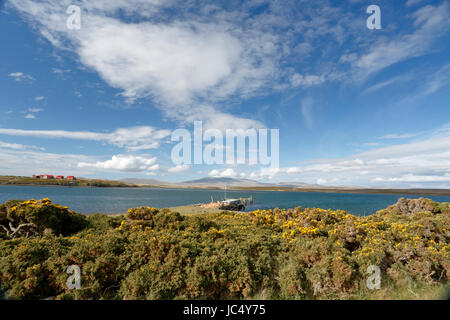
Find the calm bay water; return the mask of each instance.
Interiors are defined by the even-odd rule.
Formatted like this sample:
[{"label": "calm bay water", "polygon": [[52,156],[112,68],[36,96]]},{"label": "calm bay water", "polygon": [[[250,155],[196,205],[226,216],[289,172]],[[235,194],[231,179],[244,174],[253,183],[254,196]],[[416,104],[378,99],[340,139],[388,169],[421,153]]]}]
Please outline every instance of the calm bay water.
[{"label": "calm bay water", "polygon": [[[66,206],[75,211],[85,213],[125,213],[130,207],[149,206],[161,208],[208,202],[212,199],[218,200],[224,197],[224,191],[214,190],[199,190],[152,188],[101,188],[34,186],[0,186],[0,204],[10,199],[39,199],[48,197],[55,203]],[[315,207],[337,209],[342,209],[354,214],[360,215],[373,213],[396,202],[399,197],[416,198],[421,196],[382,194],[342,194],[334,193],[260,191],[227,191],[227,198],[236,198],[253,196],[254,204],[246,210],[276,208],[292,208],[297,206],[308,207]],[[450,196],[424,196],[436,201],[445,202],[450,202]]]}]

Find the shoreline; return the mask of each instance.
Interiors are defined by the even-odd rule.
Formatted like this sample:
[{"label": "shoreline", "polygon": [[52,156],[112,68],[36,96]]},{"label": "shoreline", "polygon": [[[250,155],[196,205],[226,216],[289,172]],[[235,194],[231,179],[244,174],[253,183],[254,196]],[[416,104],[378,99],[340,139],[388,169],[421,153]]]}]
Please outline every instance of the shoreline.
[{"label": "shoreline", "polygon": [[[304,188],[276,187],[241,187],[235,186],[233,187],[227,187],[227,191],[250,191],[281,192],[301,192],[310,193],[361,194],[384,194],[426,196],[450,196],[450,189],[393,189],[357,188]],[[130,184],[124,185],[103,185],[99,186],[93,185],[64,185],[48,183],[0,183],[0,186],[22,186],[51,187],[67,187],[76,188],[80,187],[89,188],[148,188],[190,190],[225,190],[225,187],[209,186],[192,186],[170,185],[134,185]]]},{"label": "shoreline", "polygon": [[89,179],[81,178],[72,181],[66,180],[40,180],[24,176],[0,176],[0,186],[31,186],[46,187],[50,186],[57,187],[75,187],[98,188],[150,188],[184,190],[219,190],[239,191],[294,192],[298,192],[346,194],[381,194],[427,196],[450,196],[450,189],[423,188],[376,188],[354,187],[332,187],[328,186],[320,187],[301,187],[279,186],[259,186],[219,185],[197,184],[170,183],[156,184],[140,184],[114,180],[98,179]]}]

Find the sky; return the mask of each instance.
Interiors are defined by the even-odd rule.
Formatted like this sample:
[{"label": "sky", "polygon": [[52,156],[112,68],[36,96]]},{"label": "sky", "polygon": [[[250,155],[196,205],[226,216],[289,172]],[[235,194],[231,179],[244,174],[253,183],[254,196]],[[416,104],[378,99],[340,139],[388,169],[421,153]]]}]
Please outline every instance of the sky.
[{"label": "sky", "polygon": [[[450,188],[450,1],[405,0],[401,1],[350,0],[344,1],[269,1],[263,0],[233,1],[123,0],[40,0],[5,0],[0,3],[0,175],[62,174],[90,178],[122,179],[126,177],[145,178],[176,182],[209,176],[243,178],[266,182],[300,182],[332,186]],[[173,131],[183,128],[193,133],[194,121],[202,121],[203,129],[279,129],[279,167],[268,167],[261,164],[175,164],[170,156],[175,145],[171,138]],[[372,15],[365,10],[371,5],[378,5],[381,16],[381,29],[368,29],[366,20]],[[68,22],[74,12],[67,9],[72,5],[80,7],[80,28],[69,27]]]}]

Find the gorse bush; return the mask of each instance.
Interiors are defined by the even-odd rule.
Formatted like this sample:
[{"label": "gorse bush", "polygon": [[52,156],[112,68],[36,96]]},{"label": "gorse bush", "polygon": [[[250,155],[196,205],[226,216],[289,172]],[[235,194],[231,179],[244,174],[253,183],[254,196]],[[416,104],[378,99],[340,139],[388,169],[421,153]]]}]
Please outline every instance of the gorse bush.
[{"label": "gorse bush", "polygon": [[81,230],[87,226],[87,221],[85,217],[77,213],[72,212],[68,208],[53,204],[49,199],[46,198],[38,201],[36,200],[21,201],[15,200],[9,201],[1,206],[0,211],[0,231],[3,231],[6,237],[13,238],[21,236],[39,236],[44,234],[44,232],[49,232],[65,236]]},{"label": "gorse bush", "polygon": [[153,221],[153,217],[157,214],[159,213],[159,209],[155,208],[148,207],[141,206],[143,207],[131,208],[129,209],[126,215],[128,219],[135,220],[142,220]]},{"label": "gorse bush", "polygon": [[[223,212],[183,216],[170,210],[145,207],[130,209],[125,216],[91,215],[78,220],[78,215],[46,201],[7,203],[0,207],[0,219],[15,219],[16,223],[33,223],[40,227],[38,234],[30,238],[18,237],[0,239],[0,283],[8,298],[29,299],[52,297],[60,299],[325,299],[406,298],[440,298],[450,279],[450,213],[448,204],[440,204],[427,199],[413,200],[400,199],[397,204],[368,217],[359,217],[340,211],[318,209],[258,210],[246,213]],[[67,267],[74,264],[81,268],[81,289],[71,291],[66,287]],[[381,290],[367,289],[367,267],[377,265],[381,271]],[[42,228],[51,228],[54,232],[43,232]],[[58,220],[63,216],[74,220]]]}]

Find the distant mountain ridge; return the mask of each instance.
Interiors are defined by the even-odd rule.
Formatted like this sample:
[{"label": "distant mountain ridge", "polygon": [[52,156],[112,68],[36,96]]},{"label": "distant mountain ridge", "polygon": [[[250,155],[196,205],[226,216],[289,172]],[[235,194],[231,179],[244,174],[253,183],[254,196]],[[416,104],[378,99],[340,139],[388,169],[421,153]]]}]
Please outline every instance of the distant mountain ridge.
[{"label": "distant mountain ridge", "polygon": [[121,179],[120,181],[133,184],[140,185],[166,185],[170,184],[170,183],[154,179],[136,178],[123,178],[125,179]]},{"label": "distant mountain ridge", "polygon": [[226,177],[204,177],[199,179],[191,180],[180,182],[170,182],[162,181],[154,179],[136,178],[128,178],[122,179],[119,181],[140,185],[149,185],[172,186],[178,185],[179,186],[200,186],[204,187],[208,186],[215,187],[226,187],[224,186],[233,187],[277,187],[300,188],[314,187],[318,188],[323,187],[315,184],[308,184],[300,182],[291,182],[271,183],[261,182],[249,179],[242,179]]},{"label": "distant mountain ridge", "polygon": [[204,178],[182,182],[183,185],[197,185],[226,186],[268,186],[269,184],[259,182],[247,179],[240,179],[224,177],[204,177]]}]

